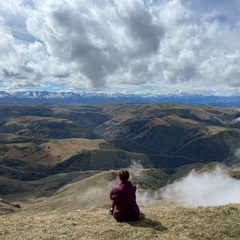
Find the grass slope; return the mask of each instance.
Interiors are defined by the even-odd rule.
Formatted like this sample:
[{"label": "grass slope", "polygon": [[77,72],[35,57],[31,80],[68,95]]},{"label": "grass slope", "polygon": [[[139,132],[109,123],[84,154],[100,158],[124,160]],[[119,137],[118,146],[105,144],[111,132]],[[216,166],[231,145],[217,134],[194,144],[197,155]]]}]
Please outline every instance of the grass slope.
[{"label": "grass slope", "polygon": [[[117,223],[107,212],[110,203],[109,196],[109,191],[113,185],[117,184],[117,171],[110,171],[101,172],[82,172],[67,174],[60,174],[32,182],[32,191],[26,193],[25,198],[20,199],[20,204],[21,208],[17,208],[17,204],[9,203],[3,200],[0,201],[0,240],[26,240],[31,239],[62,240],[66,239],[79,240],[133,239],[165,239],[169,240],[174,239],[182,240],[191,239],[202,240],[209,239],[213,240],[226,239],[239,239],[240,233],[240,204],[233,204],[224,206],[188,208],[165,201],[161,200],[157,200],[153,201],[148,204],[142,203],[138,199],[141,211],[141,216],[139,221],[131,223]],[[133,182],[137,182],[139,191],[156,187],[160,188],[159,184],[165,185],[166,181],[169,177],[166,172],[160,169],[131,169],[131,177]],[[179,175],[174,178],[182,177],[194,167],[198,167],[199,171],[208,171],[215,167],[215,163],[202,166],[187,166],[179,170]],[[18,201],[19,193],[14,194],[6,195],[8,202]],[[239,169],[235,169],[232,173],[239,178]],[[25,189],[31,185],[26,185]],[[50,191],[51,195],[47,196]],[[20,193],[24,196],[24,192]]]},{"label": "grass slope", "polygon": [[[75,182],[81,182],[81,180],[86,179],[90,177],[99,173],[99,171],[77,171],[79,172],[74,172],[58,174],[49,176],[35,181],[22,181],[0,177],[0,193],[4,199],[10,202],[15,201],[20,202],[20,205],[27,203],[31,203],[34,199],[51,197],[57,190],[66,185]],[[1,211],[1,206],[0,209]]]},{"label": "grass slope", "polygon": [[198,208],[185,208],[167,203],[160,202],[159,204],[152,206],[141,207],[142,214],[139,221],[131,223],[118,223],[108,214],[106,209],[94,208],[86,210],[82,210],[63,212],[56,211],[40,212],[23,212],[0,216],[1,225],[0,232],[0,239],[5,240],[11,240],[15,239],[22,240],[34,239],[57,240],[61,239],[76,240],[90,240],[135,239],[142,240],[151,239],[182,240],[191,239],[198,240],[209,239],[213,240],[226,239],[239,239],[240,233],[240,224],[239,220],[240,212],[240,205],[230,205],[218,207]]},{"label": "grass slope", "polygon": [[43,140],[35,138],[25,137],[20,137],[16,135],[2,134],[0,132],[0,140],[1,138],[0,147],[0,163],[10,162],[14,160],[14,159],[20,161],[30,164],[41,164],[47,166],[53,166],[60,162],[61,162],[77,154],[83,150],[90,150],[99,149],[99,143],[103,144],[105,141],[102,139],[87,139],[83,138],[57,139],[53,139]]},{"label": "grass slope", "polygon": [[[77,177],[76,173],[72,176],[72,174],[60,174],[45,178],[34,182],[35,188],[30,192],[7,195],[5,200],[12,201],[21,201],[21,203],[23,210],[31,210],[38,211],[39,209],[46,210],[53,210],[70,211],[74,209],[104,208],[108,208],[110,204],[109,195],[110,190],[118,183],[118,171],[111,171],[113,170],[101,172],[97,171],[79,172]],[[164,187],[169,179],[169,175],[160,169],[150,169],[144,170],[140,169],[130,170],[130,172],[132,181],[137,185],[139,192],[146,190],[150,192]],[[21,199],[17,198],[22,195]],[[25,204],[26,200],[28,204]]]}]

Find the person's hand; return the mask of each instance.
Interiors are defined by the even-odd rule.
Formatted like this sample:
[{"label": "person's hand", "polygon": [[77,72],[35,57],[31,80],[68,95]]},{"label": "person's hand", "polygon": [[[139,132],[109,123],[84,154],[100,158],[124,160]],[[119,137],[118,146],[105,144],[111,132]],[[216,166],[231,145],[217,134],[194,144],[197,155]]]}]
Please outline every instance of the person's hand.
[{"label": "person's hand", "polygon": [[113,208],[111,207],[108,212],[110,215],[113,215]]}]

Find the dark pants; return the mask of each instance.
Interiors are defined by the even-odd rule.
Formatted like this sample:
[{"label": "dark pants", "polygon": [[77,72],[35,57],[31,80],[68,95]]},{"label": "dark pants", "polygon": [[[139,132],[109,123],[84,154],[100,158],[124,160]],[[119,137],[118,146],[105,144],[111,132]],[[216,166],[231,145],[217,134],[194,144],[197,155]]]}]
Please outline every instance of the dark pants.
[{"label": "dark pants", "polygon": [[137,221],[139,218],[140,213],[139,211],[137,212],[125,214],[121,214],[117,213],[118,214],[113,214],[113,216],[116,220],[118,222],[124,222],[133,221]]}]

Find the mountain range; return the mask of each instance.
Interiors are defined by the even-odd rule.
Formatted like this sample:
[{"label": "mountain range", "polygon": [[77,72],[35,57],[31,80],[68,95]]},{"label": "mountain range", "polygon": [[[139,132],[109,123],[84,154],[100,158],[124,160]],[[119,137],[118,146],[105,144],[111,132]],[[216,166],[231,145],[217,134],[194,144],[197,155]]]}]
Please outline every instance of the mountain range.
[{"label": "mountain range", "polygon": [[108,103],[139,103],[162,102],[169,102],[185,104],[196,104],[218,106],[231,107],[240,105],[240,97],[237,95],[222,96],[212,95],[208,93],[195,93],[189,94],[185,93],[175,94],[160,94],[152,92],[153,93],[129,94],[120,93],[100,92],[60,92],[38,91],[18,91],[14,92],[0,91],[0,104],[29,104],[48,103],[71,104],[85,104]]},{"label": "mountain range", "polygon": [[[174,172],[176,168],[189,164],[219,162],[229,165],[237,163],[239,159],[235,154],[239,149],[240,129],[239,112],[237,108],[229,108],[212,106],[188,105],[169,103],[151,103],[147,104],[114,104],[74,105],[45,104],[29,105],[0,105],[0,176],[21,180],[36,180],[50,175],[76,171],[117,169],[131,166],[133,164],[138,164],[146,168],[164,168],[168,174]],[[8,192],[6,188],[2,187],[1,192]]]}]

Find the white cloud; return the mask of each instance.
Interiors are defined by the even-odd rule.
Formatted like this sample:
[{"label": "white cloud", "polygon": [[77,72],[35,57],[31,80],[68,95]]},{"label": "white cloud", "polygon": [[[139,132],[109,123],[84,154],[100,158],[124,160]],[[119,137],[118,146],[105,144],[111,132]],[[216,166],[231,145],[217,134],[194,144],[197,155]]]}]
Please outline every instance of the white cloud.
[{"label": "white cloud", "polygon": [[177,203],[182,204],[188,207],[207,206],[215,206],[224,205],[232,203],[240,203],[240,181],[231,177],[226,171],[220,168],[216,168],[213,172],[198,173],[193,171],[186,177],[181,180],[169,185],[162,191],[161,196],[165,199],[167,199]]},{"label": "white cloud", "polygon": [[53,84],[61,82],[68,89],[76,90],[85,89],[122,88],[121,84],[127,84],[131,87],[149,84],[157,88],[168,84],[184,88],[187,84],[209,89],[209,86],[228,86],[232,88],[240,88],[239,80],[240,75],[239,66],[239,52],[240,22],[238,18],[240,8],[237,0],[221,1],[208,1],[172,0],[168,1],[138,0],[129,0],[123,1],[111,0],[89,1],[83,0],[60,1],[52,0],[44,1],[38,0],[0,1],[0,31],[1,35],[0,44],[1,57],[0,64],[0,80],[11,86],[5,81],[10,81],[15,86],[20,85],[40,87],[47,87],[49,82]]}]

